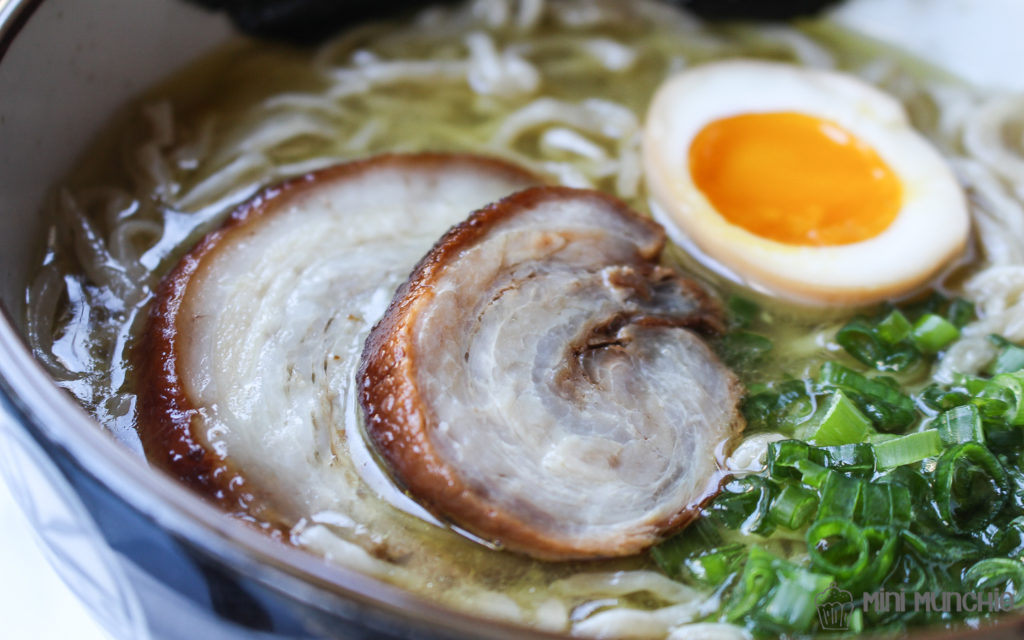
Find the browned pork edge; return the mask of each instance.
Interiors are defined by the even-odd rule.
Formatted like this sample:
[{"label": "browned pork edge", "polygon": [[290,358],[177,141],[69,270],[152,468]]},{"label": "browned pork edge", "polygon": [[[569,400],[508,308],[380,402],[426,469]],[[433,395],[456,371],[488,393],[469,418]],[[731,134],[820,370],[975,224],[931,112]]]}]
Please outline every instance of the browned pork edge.
[{"label": "browned pork edge", "polygon": [[[600,543],[589,547],[550,537],[512,514],[499,510],[476,492],[440,457],[429,435],[437,421],[416,385],[417,354],[413,346],[418,314],[431,303],[435,284],[448,263],[463,251],[483,239],[496,224],[551,199],[588,197],[610,206],[623,217],[651,228],[661,239],[642,257],[653,268],[665,244],[665,232],[659,224],[632,211],[624,202],[601,192],[561,187],[538,187],[521,191],[480,210],[449,231],[419,263],[408,280],[398,289],[391,305],[365,341],[357,382],[368,435],[400,481],[428,510],[488,540],[495,541],[509,549],[550,561],[631,555],[641,551],[665,535],[686,526],[718,491],[724,476],[720,473],[709,479],[706,490],[699,502],[654,525],[650,535],[633,539],[613,550]],[[701,306],[698,312],[672,325],[687,327],[706,335],[719,335],[724,329],[723,308],[694,281],[680,278]],[[744,427],[743,417],[735,410],[730,426],[733,436]],[[739,399],[745,391],[730,371],[733,398]],[[652,317],[650,324],[670,324]]]},{"label": "browned pork edge", "polygon": [[255,519],[258,524],[277,530],[290,524],[264,500],[259,488],[246,480],[244,472],[203,445],[193,432],[192,423],[198,416],[197,408],[184,391],[179,370],[178,335],[188,330],[187,318],[178,317],[191,280],[224,239],[245,229],[247,225],[279,210],[294,198],[325,182],[356,179],[371,171],[384,168],[417,170],[470,166],[518,181],[540,183],[540,179],[523,169],[499,159],[468,154],[421,153],[417,154],[388,154],[334,166],[307,174],[265,189],[236,209],[220,228],[207,234],[187,253],[161,282],[153,300],[145,328],[135,350],[138,431],[147,457],[152,464],[165,470],[226,511]]}]

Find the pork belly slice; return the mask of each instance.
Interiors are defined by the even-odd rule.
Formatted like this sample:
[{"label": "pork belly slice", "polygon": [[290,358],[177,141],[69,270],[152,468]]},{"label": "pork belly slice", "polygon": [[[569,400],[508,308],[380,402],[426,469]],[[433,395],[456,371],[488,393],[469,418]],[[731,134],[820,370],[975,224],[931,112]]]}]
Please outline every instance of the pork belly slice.
[{"label": "pork belly slice", "polygon": [[361,481],[348,460],[349,444],[343,422],[358,424],[353,381],[365,337],[419,259],[445,231],[475,209],[537,182],[532,175],[501,161],[473,156],[423,154],[383,156],[319,171],[266,190],[236,210],[222,227],[203,238],[161,283],[137,352],[138,427],[149,459],[232,511],[245,513],[264,523],[291,523],[321,509],[347,510]]},{"label": "pork belly slice", "polygon": [[657,263],[665,241],[663,228],[599,192],[552,187],[525,190],[479,211],[442,238],[420,263],[366,341],[358,381],[368,434],[400,482],[431,511],[469,531],[511,549],[546,560],[633,555],[689,521],[720,485],[719,454],[744,423],[737,409],[742,386],[701,338],[722,331],[721,308],[693,281]]}]

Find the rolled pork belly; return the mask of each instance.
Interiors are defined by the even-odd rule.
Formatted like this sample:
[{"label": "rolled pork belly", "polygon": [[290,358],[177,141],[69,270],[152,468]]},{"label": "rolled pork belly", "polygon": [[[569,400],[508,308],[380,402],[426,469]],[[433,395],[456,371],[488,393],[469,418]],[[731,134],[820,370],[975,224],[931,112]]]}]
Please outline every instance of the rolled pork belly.
[{"label": "rolled pork belly", "polygon": [[437,238],[475,209],[538,182],[533,175],[500,160],[468,155],[415,154],[382,156],[325,169],[267,189],[237,209],[222,227],[206,235],[161,282],[136,353],[139,432],[149,460],[209,497],[221,507],[273,530],[283,530],[323,510],[335,510],[353,517],[382,517],[364,504],[367,478],[363,465],[347,458],[360,448],[347,424],[358,424],[353,383],[365,337],[387,307],[394,292]]},{"label": "rolled pork belly", "polygon": [[433,513],[508,549],[550,560],[619,556],[637,553],[693,519],[721,482],[721,456],[744,423],[738,409],[742,385],[703,340],[724,330],[720,306],[694,281],[658,263],[666,239],[662,227],[599,192],[556,187],[524,190],[480,210],[446,234],[424,257],[367,338],[357,379],[368,435],[399,482]]}]

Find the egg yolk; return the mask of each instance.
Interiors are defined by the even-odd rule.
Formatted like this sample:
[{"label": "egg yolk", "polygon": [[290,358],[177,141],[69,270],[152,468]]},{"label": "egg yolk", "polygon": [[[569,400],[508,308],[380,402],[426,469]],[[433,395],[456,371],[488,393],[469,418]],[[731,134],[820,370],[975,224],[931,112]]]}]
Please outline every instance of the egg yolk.
[{"label": "egg yolk", "polygon": [[885,230],[896,217],[901,206],[902,186],[896,175],[875,151],[836,123],[796,112],[769,112],[744,114],[716,120],[705,126],[694,139],[689,150],[689,167],[694,182],[720,214],[731,223],[761,237],[786,244],[808,246],[844,245],[870,239]]}]

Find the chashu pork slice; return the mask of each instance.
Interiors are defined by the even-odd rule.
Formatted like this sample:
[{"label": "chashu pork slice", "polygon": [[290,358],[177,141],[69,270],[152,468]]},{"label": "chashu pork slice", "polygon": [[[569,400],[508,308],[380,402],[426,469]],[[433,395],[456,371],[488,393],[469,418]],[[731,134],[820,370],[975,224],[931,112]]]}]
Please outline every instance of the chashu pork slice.
[{"label": "chashu pork slice", "polygon": [[325,169],[268,189],[240,207],[221,228],[205,236],[161,283],[137,355],[138,426],[148,458],[229,509],[283,527],[323,509],[357,512],[360,481],[348,460],[351,438],[346,423],[357,424],[354,379],[365,337],[417,262],[447,229],[479,207],[538,182],[532,175],[502,161],[466,155],[421,154],[384,156]]},{"label": "chashu pork slice", "polygon": [[439,241],[398,291],[387,312],[367,340],[359,373],[360,398],[369,436],[402,484],[431,511],[482,537],[541,559],[563,559],[626,555],[640,551],[691,520],[721,480],[717,455],[744,424],[737,408],[742,386],[700,337],[722,331],[721,311],[698,284],[657,263],[665,241],[663,228],[599,192],[545,186],[521,192],[477,212]]}]

